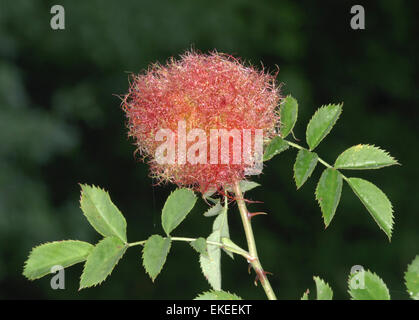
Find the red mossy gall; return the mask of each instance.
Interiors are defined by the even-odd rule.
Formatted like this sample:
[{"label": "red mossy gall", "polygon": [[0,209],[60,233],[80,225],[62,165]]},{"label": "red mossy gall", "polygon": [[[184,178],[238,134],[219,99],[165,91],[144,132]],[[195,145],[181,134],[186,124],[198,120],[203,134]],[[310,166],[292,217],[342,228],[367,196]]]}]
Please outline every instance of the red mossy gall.
[{"label": "red mossy gall", "polygon": [[[245,129],[250,130],[254,136],[256,131],[263,132],[264,142],[277,135],[279,124],[278,106],[280,99],[279,89],[275,82],[275,75],[257,70],[251,66],[247,66],[237,59],[228,55],[215,52],[207,54],[192,52],[184,53],[178,60],[171,58],[166,65],[154,64],[144,74],[132,75],[129,91],[124,97],[122,104],[128,120],[129,135],[134,137],[138,152],[149,162],[151,175],[159,182],[170,182],[204,192],[210,189],[219,189],[234,182],[245,178],[247,163],[233,161],[232,147],[228,148],[228,163],[210,161],[210,144],[205,147],[204,157],[206,161],[193,164],[187,159],[181,162],[180,146],[182,142],[179,133],[179,123],[185,123],[187,133],[197,128],[210,137],[212,129],[222,129],[229,132],[235,128],[241,132]],[[177,149],[173,154],[175,162],[162,163],[156,159],[156,152],[163,142],[155,137],[161,129],[170,130],[174,134],[173,138]],[[241,134],[239,143],[242,153],[253,152],[255,143],[250,144],[251,150],[243,150],[247,147]],[[186,150],[197,142],[186,140]],[[218,143],[217,154],[222,155],[222,143]]]}]

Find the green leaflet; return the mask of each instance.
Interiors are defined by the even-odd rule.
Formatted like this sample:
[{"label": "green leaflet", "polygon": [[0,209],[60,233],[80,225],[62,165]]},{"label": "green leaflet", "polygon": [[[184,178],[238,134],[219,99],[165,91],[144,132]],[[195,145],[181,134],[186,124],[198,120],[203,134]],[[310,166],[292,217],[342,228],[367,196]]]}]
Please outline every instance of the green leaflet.
[{"label": "green leaflet", "polygon": [[204,256],[208,257],[208,253],[207,248],[206,239],[202,237],[201,237],[199,238],[198,238],[192,242],[190,242],[190,244],[194,250],[195,250],[200,254],[204,255]]},{"label": "green leaflet", "polygon": [[391,239],[392,230],[393,222],[393,211],[391,203],[387,197],[380,189],[370,182],[359,178],[349,178],[347,181],[354,192],[358,197],[367,209],[374,219],[378,225],[387,235],[390,241]]},{"label": "green leaflet", "polygon": [[386,285],[380,277],[370,271],[363,270],[359,272],[349,276],[348,284],[349,288],[348,292],[353,300],[390,300],[390,296],[389,291]]},{"label": "green leaflet", "polygon": [[419,255],[417,255],[410,265],[409,265],[404,277],[408,293],[411,298],[415,300],[419,300]]},{"label": "green leaflet", "polygon": [[159,235],[152,235],[146,242],[143,249],[143,265],[146,271],[154,282],[157,276],[161,271],[166,261],[166,259],[171,247],[171,241],[170,237],[164,238]]},{"label": "green leaflet", "polygon": [[43,244],[37,247],[33,248],[25,264],[23,274],[26,277],[30,280],[38,279],[48,274],[51,272],[51,268],[57,265],[61,266],[65,268],[75,264],[86,260],[93,248],[91,244],[86,242],[73,240],[68,240],[64,241],[57,241]]},{"label": "green leaflet", "polygon": [[313,278],[316,284],[317,300],[332,300],[333,296],[333,292],[329,285],[323,280],[317,276],[313,277]]},{"label": "green leaflet", "polygon": [[100,284],[109,276],[127,249],[127,245],[118,238],[114,236],[110,237],[107,237],[101,240],[93,249],[87,259],[80,281],[80,286],[79,290]]},{"label": "green leaflet", "polygon": [[167,235],[168,235],[184,220],[187,215],[193,208],[197,199],[193,191],[186,189],[177,189],[169,195],[164,205],[162,212],[162,224],[163,228]]},{"label": "green leaflet", "polygon": [[342,111],[342,104],[330,104],[321,107],[317,110],[309,122],[306,132],[306,137],[307,143],[312,150],[317,147],[320,142],[325,138],[334,126]]},{"label": "green leaflet", "polygon": [[243,256],[246,258],[248,257],[248,253],[243,249],[236,245],[230,238],[223,237],[222,236],[221,241],[224,246],[224,249],[228,251],[228,252],[232,252]]},{"label": "green leaflet", "polygon": [[[219,231],[220,235],[220,239],[223,238],[230,238],[228,220],[228,208],[224,207],[222,212],[218,215],[214,221],[213,226],[213,232],[215,231]],[[232,252],[224,250],[224,252],[228,255],[233,259],[234,259]]]},{"label": "green leaflet", "polygon": [[326,228],[327,228],[333,218],[340,200],[342,189],[343,181],[341,174],[336,170],[332,168],[326,168],[323,172],[320,178],[315,191],[316,198],[320,206]]},{"label": "green leaflet", "polygon": [[204,214],[205,217],[210,217],[218,215],[224,210],[224,208],[221,204],[219,199],[218,198],[216,204],[208,209]]},{"label": "green leaflet", "polygon": [[284,100],[280,108],[280,115],[281,125],[280,129],[281,135],[284,139],[292,130],[297,120],[298,112],[298,104],[297,100],[290,95],[288,95]]},{"label": "green leaflet", "polygon": [[304,293],[300,300],[310,300],[308,298],[309,290],[307,289],[305,293],[304,291]]},{"label": "green leaflet", "polygon": [[276,155],[288,149],[289,148],[289,144],[279,136],[275,136],[269,143],[265,149],[265,151],[263,157],[263,161],[267,161],[271,159]]},{"label": "green leaflet", "polygon": [[230,293],[225,291],[217,290],[219,291],[213,290],[209,290],[211,291],[204,292],[198,295],[194,300],[242,300],[242,298],[241,298],[235,294]]},{"label": "green leaflet", "polygon": [[[207,244],[208,252],[208,257],[204,256],[205,255],[200,255],[200,261],[201,269],[205,277],[211,286],[215,290],[221,290],[221,250],[219,246],[215,245]],[[212,233],[207,239],[209,241],[220,242],[220,231],[218,230]]]},{"label": "green leaflet", "polygon": [[[241,180],[239,183],[240,191],[241,189],[242,193],[249,191],[255,188],[260,186],[260,184],[253,181],[247,180]],[[233,192],[233,188],[229,186],[230,187],[225,188],[225,191],[232,192]]]},{"label": "green leaflet", "polygon": [[248,180],[241,180],[239,183],[240,188],[242,192],[243,193],[251,190],[255,188],[260,186],[260,184],[256,182]]},{"label": "green leaflet", "polygon": [[202,198],[205,199],[214,200],[210,197],[217,191],[215,188],[211,188],[207,190],[207,191],[203,193]]},{"label": "green leaflet", "polygon": [[317,154],[304,149],[300,149],[298,153],[294,166],[294,177],[298,190],[311,175],[315,168],[318,160]]},{"label": "green leaflet", "polygon": [[[333,292],[329,285],[323,280],[319,277],[315,276],[313,278],[315,282],[316,286],[317,300],[332,300],[333,298]],[[309,300],[308,296],[310,292],[308,288],[304,293],[300,300]]]},{"label": "green leaflet", "polygon": [[116,236],[124,242],[127,243],[126,228],[126,223],[125,219],[117,207],[112,202],[109,195],[106,191],[95,186],[90,186],[82,183],[81,188],[82,190],[80,204],[83,212],[90,224],[94,227],[97,232],[106,237],[109,236]]},{"label": "green leaflet", "polygon": [[370,145],[364,145],[360,144],[352,147],[346,150],[339,155],[335,162],[334,167],[338,169],[377,169],[397,164],[399,163],[385,151],[377,147]]}]

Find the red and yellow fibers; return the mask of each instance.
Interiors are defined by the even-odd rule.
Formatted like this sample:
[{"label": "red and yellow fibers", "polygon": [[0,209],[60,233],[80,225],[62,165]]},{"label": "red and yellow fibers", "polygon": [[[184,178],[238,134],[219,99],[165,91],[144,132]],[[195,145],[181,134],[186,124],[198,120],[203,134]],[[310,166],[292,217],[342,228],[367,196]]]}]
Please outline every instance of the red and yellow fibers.
[{"label": "red and yellow fibers", "polygon": [[[252,130],[263,129],[263,139],[269,139],[278,133],[279,121],[278,107],[280,99],[280,93],[274,75],[257,70],[251,66],[246,66],[239,60],[228,55],[215,52],[204,54],[188,51],[177,60],[172,58],[165,65],[155,64],[142,74],[132,76],[129,91],[125,96],[122,104],[128,120],[129,135],[133,137],[139,152],[149,162],[151,175],[159,182],[171,182],[184,187],[189,187],[202,192],[215,188],[219,189],[234,182],[245,178],[245,163],[210,164],[208,147],[208,162],[204,164],[192,164],[188,162],[181,164],[159,164],[155,158],[156,149],[163,142],[154,140],[158,129],[170,129],[175,133],[177,142],[177,129],[179,121],[186,121],[186,131],[196,128],[201,129],[210,137],[210,129],[248,129]],[[187,141],[188,145],[195,143]]]}]

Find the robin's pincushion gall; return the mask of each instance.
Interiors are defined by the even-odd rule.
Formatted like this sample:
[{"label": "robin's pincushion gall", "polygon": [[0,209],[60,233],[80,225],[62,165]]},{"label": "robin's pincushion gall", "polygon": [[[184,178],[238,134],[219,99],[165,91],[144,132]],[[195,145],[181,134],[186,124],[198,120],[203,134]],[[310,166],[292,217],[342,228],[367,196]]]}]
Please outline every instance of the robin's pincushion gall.
[{"label": "robin's pincushion gall", "polygon": [[[186,155],[181,155],[179,146],[183,144],[179,132],[179,124],[183,124],[187,132],[198,128],[210,138],[211,129],[225,129],[229,131],[235,129],[242,133],[244,129],[250,130],[254,135],[256,131],[262,132],[265,141],[277,134],[279,123],[278,105],[280,98],[279,89],[275,82],[275,76],[245,65],[235,58],[221,53],[200,54],[195,52],[187,52],[178,60],[170,59],[165,66],[154,64],[145,73],[132,76],[129,91],[125,96],[122,103],[128,120],[129,135],[134,137],[139,153],[149,162],[151,175],[159,182],[170,182],[204,192],[210,189],[219,189],[236,181],[244,179],[246,174],[245,170],[249,165],[242,161],[233,161],[232,148],[227,148],[228,156],[227,163],[210,161],[210,144],[205,147],[204,157],[206,161],[192,164]],[[172,131],[176,149],[174,162],[162,163],[156,159],[156,153],[163,142],[155,136],[163,129]],[[245,144],[241,133],[239,146],[243,154],[254,151],[254,144]],[[186,140],[183,151],[197,142]],[[218,143],[218,155],[222,154],[222,143]]]}]

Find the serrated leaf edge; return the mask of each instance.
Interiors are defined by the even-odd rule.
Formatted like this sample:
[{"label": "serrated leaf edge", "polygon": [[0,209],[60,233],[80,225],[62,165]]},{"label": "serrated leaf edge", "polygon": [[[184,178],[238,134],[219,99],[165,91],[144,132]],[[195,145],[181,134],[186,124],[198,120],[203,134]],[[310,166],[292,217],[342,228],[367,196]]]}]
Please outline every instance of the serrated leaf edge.
[{"label": "serrated leaf edge", "polygon": [[309,294],[310,292],[308,288],[303,294],[303,296],[299,299],[302,300],[309,300]]},{"label": "serrated leaf edge", "polygon": [[[192,248],[199,254],[201,255],[202,253],[207,258],[209,257],[207,245],[206,239],[202,237],[198,238],[193,241],[192,241],[189,243]],[[202,239],[201,238],[205,240],[205,252],[203,253],[199,252],[193,245],[193,243],[195,243],[198,239]]]},{"label": "serrated leaf edge", "polygon": [[312,169],[308,171],[310,172],[304,180],[302,181],[300,186],[299,187],[296,180],[295,171],[296,173],[295,168],[297,161],[298,157],[298,153],[300,153],[304,149],[301,149],[297,154],[296,161],[294,162],[293,171],[293,178],[297,188],[297,190],[299,190],[311,176],[315,169],[317,165],[318,161],[318,154],[312,151],[305,149],[304,150],[307,151],[316,155],[316,161]]},{"label": "serrated leaf edge", "polygon": [[[25,275],[25,273],[27,266],[29,260],[34,250],[42,246],[55,243],[66,242],[82,242],[91,245],[90,252],[94,247],[95,246],[87,242],[79,240],[74,240],[70,239],[68,240],[62,240],[46,242],[32,248],[25,262],[24,263],[23,271],[22,273],[28,280],[33,281],[41,278],[49,274],[50,273],[46,273],[40,276],[34,278],[30,278]],[[71,264],[65,267],[66,268],[70,267],[78,263],[80,263],[87,260],[87,258],[90,253],[89,253],[84,260],[77,262]]]},{"label": "serrated leaf edge", "polygon": [[[334,168],[344,170],[370,170],[379,169],[390,166],[395,165],[402,165],[398,162],[399,161],[392,156],[391,156],[389,152],[373,144],[358,144],[348,148],[341,153],[339,155],[336,159],[334,164]],[[340,167],[336,166],[336,163],[342,154],[353,148],[358,147],[363,147],[372,148],[382,152],[391,159],[394,163],[384,165],[376,167],[367,168],[351,167]]]},{"label": "serrated leaf edge", "polygon": [[[243,194],[244,193],[250,191],[256,188],[261,186],[262,185],[256,182],[245,178],[245,179],[239,181],[240,188]],[[229,192],[233,192],[233,187],[230,185],[226,185],[224,189],[225,191]],[[253,184],[253,186],[249,188],[245,185],[246,183],[251,184]]]},{"label": "serrated leaf edge", "polygon": [[368,182],[373,185],[381,191],[390,204],[391,215],[390,226],[390,234],[387,234],[386,230],[383,229],[375,217],[364,203],[364,202],[353,187],[351,185],[349,182],[351,178],[356,178],[354,177],[350,177],[347,181],[349,186],[361,202],[365,209],[367,209],[367,210],[370,215],[374,220],[380,229],[386,234],[389,239],[390,242],[391,240],[395,217],[392,203],[384,192],[374,184],[367,180],[361,178],[357,178],[357,179],[361,179]]},{"label": "serrated leaf edge", "polygon": [[335,215],[338,205],[339,205],[342,192],[343,185],[343,181],[342,174],[337,170],[333,168],[327,168],[323,171],[322,176],[324,172],[329,169],[335,170],[337,171],[340,178],[340,185],[339,198],[337,202],[336,206],[333,211],[333,213],[330,219],[329,223],[326,223],[323,207],[321,203],[320,199],[318,195],[318,190],[321,177],[320,177],[318,182],[316,186],[315,193],[315,198],[318,203],[321,210],[323,219],[325,226],[326,229],[330,224]]},{"label": "serrated leaf edge", "polygon": [[[291,133],[292,133],[298,118],[298,114],[299,106],[298,101],[290,94],[286,96],[281,103],[279,111],[279,112],[281,116],[281,111],[282,105],[286,103],[286,99],[289,98],[294,99],[296,103],[297,107],[296,109],[297,113],[297,114],[296,118],[291,127],[286,135],[283,135],[280,127],[279,133],[281,138],[284,139]],[[286,149],[282,150],[285,151]],[[281,124],[283,123],[281,122],[280,122]],[[270,160],[269,158],[268,160]]]},{"label": "serrated leaf edge", "polygon": [[[220,233],[220,242],[222,238],[230,239],[230,234],[228,220],[228,214],[227,209],[226,211],[224,207],[224,212],[219,215],[218,215],[216,219],[219,219],[222,214],[225,214],[225,219],[223,219],[222,223],[218,229],[214,229],[213,227],[213,232],[215,231],[219,231]],[[222,251],[226,254],[232,259],[234,260],[234,257],[233,252],[229,251],[226,248],[222,247],[221,246]],[[228,237],[222,237],[221,233],[221,232],[224,228],[226,224],[227,225]],[[215,222],[214,220],[214,224],[215,226]]]},{"label": "serrated leaf edge", "polygon": [[170,237],[170,233],[180,225],[194,207],[196,203],[197,199],[197,197],[192,189],[186,188],[177,188],[170,193],[165,202],[162,209],[162,213],[163,215],[163,211],[166,204],[169,200],[169,199],[173,194],[179,190],[187,190],[191,191],[194,196],[194,201],[193,205],[189,211],[188,211],[180,222],[169,231],[171,232],[167,232],[162,220],[162,225],[163,229],[168,237]]},{"label": "serrated leaf edge", "polygon": [[[269,141],[264,149],[263,158],[263,162],[269,161],[277,155],[289,149],[290,147],[290,146],[286,140],[284,140],[284,138],[279,135],[277,136],[276,136],[270,140]],[[271,143],[276,137],[278,137],[284,141],[286,145],[283,149],[279,149],[275,150],[275,151],[269,158],[265,158],[266,152],[268,147]]]},{"label": "serrated leaf edge", "polygon": [[[409,270],[413,265],[417,259],[418,261],[419,259],[419,255],[416,255],[414,259],[412,261],[408,266],[404,274],[404,282],[408,293],[410,298],[417,300],[418,299],[413,298],[413,293],[410,292],[408,287],[406,277],[409,272]],[[419,291],[417,294],[419,298]]]},{"label": "serrated leaf edge", "polygon": [[[201,272],[203,275],[208,284],[212,287],[212,285],[209,280],[209,279],[205,273],[202,264],[201,258],[203,258],[211,260],[213,259],[208,255],[208,257],[206,257],[201,254],[200,253],[199,259],[199,263]],[[214,232],[218,232],[219,238],[219,242],[221,237],[220,235],[220,231],[218,229],[217,231],[213,231],[210,235],[211,236]],[[221,248],[217,246],[213,245],[218,248],[216,249],[219,250],[220,256],[220,260],[221,258]],[[207,249],[208,251],[208,247],[212,244],[208,244],[207,242]],[[211,289],[212,290],[220,291],[221,290]],[[220,266],[221,264],[221,259],[220,261]],[[208,238],[207,239],[208,241]]]},{"label": "serrated leaf edge", "polygon": [[[371,271],[368,269],[366,270],[365,270],[362,272],[369,273],[372,275],[377,277],[381,283],[382,284],[383,284],[386,290],[386,292],[390,301],[391,298],[390,293],[388,288],[386,284],[381,277],[376,274],[376,273]],[[351,300],[356,300],[351,293],[350,287],[351,283],[350,284],[353,275],[351,274],[349,274],[348,281],[347,280],[348,288],[348,292],[351,298]],[[365,289],[367,289],[366,287]],[[368,292],[370,292],[369,290]]]},{"label": "serrated leaf edge", "polygon": [[317,283],[316,278],[320,282],[331,291],[331,298],[330,298],[332,301],[333,297],[333,291],[329,284],[321,278],[318,276],[313,276],[313,279],[316,285],[316,300],[319,300],[318,291]]},{"label": "serrated leaf edge", "polygon": [[[80,285],[78,291],[80,291],[83,289],[88,288],[95,287],[102,284],[111,274],[127,250],[128,246],[127,244],[124,244],[123,250],[119,258],[115,263],[113,267],[103,280],[99,282],[92,285],[86,286],[82,286],[81,283],[83,275],[84,275],[87,262],[87,261],[89,257],[87,258],[84,267],[83,265],[83,270],[82,274],[80,278]],[[113,236],[109,237],[106,237],[100,240],[95,246],[95,247],[101,243],[109,238],[112,238]],[[122,240],[120,238],[115,236],[118,240]],[[90,256],[91,252],[89,255]]]},{"label": "serrated leaf edge", "polygon": [[219,300],[223,301],[236,300],[243,300],[242,298],[235,294],[228,291],[221,290],[217,290],[211,289],[210,290],[202,292],[203,293],[197,294],[199,295],[195,297],[194,300],[196,300],[201,297],[207,294],[212,294],[216,296],[220,295],[218,294],[220,293],[227,294],[233,296],[238,299],[216,299]]},{"label": "serrated leaf edge", "polygon": [[[220,214],[223,209],[223,207],[220,202],[220,199],[217,199],[216,203],[212,206],[211,206],[205,211],[203,215],[206,217],[210,217],[217,216]],[[217,213],[212,213],[211,211],[216,209],[217,206],[219,206],[219,212]]]},{"label": "serrated leaf edge", "polygon": [[95,231],[102,235],[104,237],[110,237],[110,235],[103,234],[101,231],[97,230],[95,226],[94,227],[90,220],[85,213],[83,209],[81,204],[83,197],[84,192],[83,187],[88,187],[93,189],[97,189],[104,192],[109,198],[109,200],[111,203],[117,210],[121,216],[124,224],[124,238],[121,238],[112,224],[110,224],[108,220],[106,220],[104,216],[101,216],[106,222],[113,232],[115,237],[119,238],[122,241],[126,244],[127,243],[127,239],[126,229],[127,225],[125,217],[123,215],[119,209],[113,202],[108,191],[98,186],[79,183],[81,190],[79,204],[80,202],[80,208],[86,218],[91,226],[93,227]]},{"label": "serrated leaf edge", "polygon": [[[141,255],[142,264],[146,272],[149,276],[151,279],[153,283],[157,277],[161,272],[162,271],[165,264],[172,245],[172,241],[170,237],[171,236],[166,237],[162,237],[163,236],[157,235],[164,239],[170,239],[169,245],[167,250],[167,254],[165,256],[161,267],[157,274],[154,277],[154,279],[152,276],[148,271],[144,263],[144,259],[145,247],[147,243],[147,242],[145,243],[142,252],[142,257]],[[152,235],[146,240],[148,241],[154,235]]]},{"label": "serrated leaf edge", "polygon": [[309,146],[309,150],[311,151],[315,149],[320,143],[331,131],[334,126],[339,119],[341,114],[343,110],[343,102],[341,103],[336,104],[334,103],[330,103],[326,105],[323,105],[319,108],[316,111],[311,118],[307,126],[306,131],[306,140],[308,145],[308,129],[311,122],[320,111],[326,108],[334,105],[339,107],[339,111],[336,116],[336,117],[329,127],[325,132],[323,138],[318,142],[313,147]]}]

